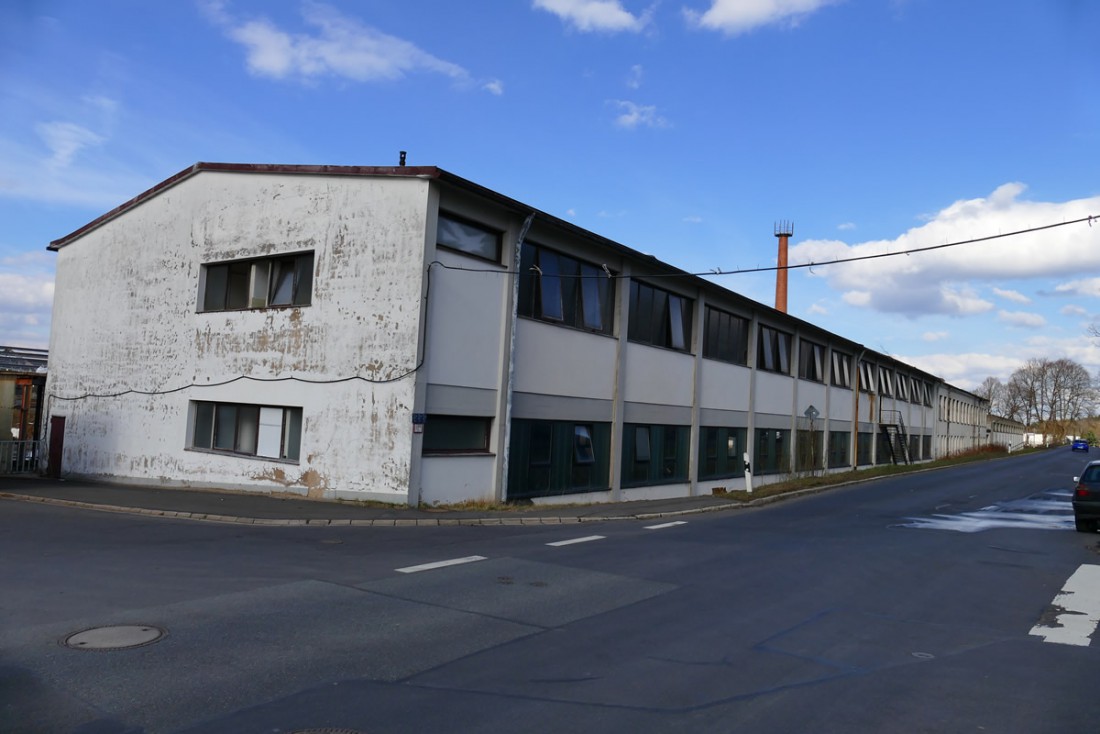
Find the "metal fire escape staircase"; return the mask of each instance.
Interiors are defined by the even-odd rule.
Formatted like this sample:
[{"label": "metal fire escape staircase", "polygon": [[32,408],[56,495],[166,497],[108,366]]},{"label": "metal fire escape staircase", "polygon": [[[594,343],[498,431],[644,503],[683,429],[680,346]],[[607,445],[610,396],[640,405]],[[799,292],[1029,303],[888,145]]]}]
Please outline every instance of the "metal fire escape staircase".
[{"label": "metal fire escape staircase", "polygon": [[[887,439],[893,463],[897,465],[911,463],[909,448],[909,439],[901,411],[892,410],[881,412],[880,426]],[[887,421],[893,419],[897,421],[893,423]]]}]

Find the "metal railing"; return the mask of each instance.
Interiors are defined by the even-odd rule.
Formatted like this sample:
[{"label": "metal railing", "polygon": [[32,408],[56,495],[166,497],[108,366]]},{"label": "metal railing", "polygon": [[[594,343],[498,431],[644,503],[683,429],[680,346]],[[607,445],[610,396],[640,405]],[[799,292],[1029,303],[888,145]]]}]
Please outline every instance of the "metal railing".
[{"label": "metal railing", "polygon": [[41,454],[42,442],[35,440],[11,440],[7,441],[0,441],[0,475],[10,474],[33,473],[38,470],[38,465]]}]

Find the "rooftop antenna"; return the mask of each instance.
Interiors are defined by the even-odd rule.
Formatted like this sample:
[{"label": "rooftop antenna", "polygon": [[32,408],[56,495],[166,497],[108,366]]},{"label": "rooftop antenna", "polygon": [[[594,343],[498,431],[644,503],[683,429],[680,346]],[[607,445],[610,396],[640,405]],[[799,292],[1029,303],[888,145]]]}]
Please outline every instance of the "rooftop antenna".
[{"label": "rooftop antenna", "polygon": [[776,280],[776,286],[775,309],[787,314],[788,268],[788,241],[794,230],[792,221],[780,221],[774,224],[774,234],[778,239],[778,256]]}]

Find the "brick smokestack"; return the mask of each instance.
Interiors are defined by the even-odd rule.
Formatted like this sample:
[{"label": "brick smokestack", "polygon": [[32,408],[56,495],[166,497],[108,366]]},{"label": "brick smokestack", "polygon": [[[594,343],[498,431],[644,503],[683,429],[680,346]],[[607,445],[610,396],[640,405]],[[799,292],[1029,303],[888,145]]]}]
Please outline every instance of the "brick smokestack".
[{"label": "brick smokestack", "polygon": [[783,313],[787,313],[788,271],[788,240],[793,234],[793,222],[787,221],[782,221],[775,224],[774,233],[778,240],[778,257],[776,279],[776,287],[775,308]]}]

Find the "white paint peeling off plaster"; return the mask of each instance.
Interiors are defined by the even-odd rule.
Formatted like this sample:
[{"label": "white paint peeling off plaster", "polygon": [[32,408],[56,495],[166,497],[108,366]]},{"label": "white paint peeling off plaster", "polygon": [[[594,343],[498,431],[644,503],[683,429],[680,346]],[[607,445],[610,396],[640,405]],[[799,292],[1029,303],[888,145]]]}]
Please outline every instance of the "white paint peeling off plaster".
[{"label": "white paint peeling off plaster", "polygon": [[[407,372],[416,365],[428,183],[421,180],[243,174],[201,172],[59,249],[48,392],[64,396],[170,390],[184,385],[218,383],[244,375],[258,378],[301,377],[322,382],[355,376],[384,380]],[[352,382],[319,384],[241,380],[222,387],[195,387],[172,393],[51,401],[51,411],[67,418],[63,467],[66,474],[300,493],[322,497],[366,495],[407,500],[414,377],[390,383]],[[195,399],[303,408],[301,460],[298,465],[187,450],[189,404]],[[199,280],[203,264],[313,250],[315,270],[312,304],[300,308],[198,313]]]}]

